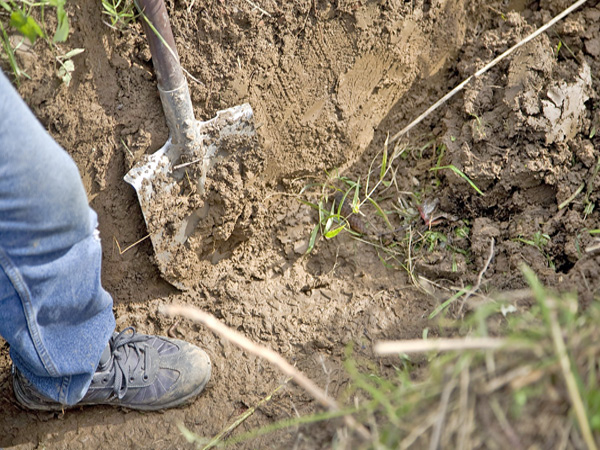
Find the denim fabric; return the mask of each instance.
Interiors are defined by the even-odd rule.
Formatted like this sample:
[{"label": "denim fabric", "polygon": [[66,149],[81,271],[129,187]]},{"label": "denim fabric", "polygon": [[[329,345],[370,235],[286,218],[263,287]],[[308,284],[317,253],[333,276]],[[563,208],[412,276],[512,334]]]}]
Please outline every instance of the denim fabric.
[{"label": "denim fabric", "polygon": [[101,287],[101,249],[95,212],[88,206],[86,194],[76,165],[67,153],[49,136],[0,71],[0,333],[10,345],[10,355],[14,363],[41,393],[56,401],[69,405],[77,403],[86,392],[101,356],[115,328],[111,296]]}]

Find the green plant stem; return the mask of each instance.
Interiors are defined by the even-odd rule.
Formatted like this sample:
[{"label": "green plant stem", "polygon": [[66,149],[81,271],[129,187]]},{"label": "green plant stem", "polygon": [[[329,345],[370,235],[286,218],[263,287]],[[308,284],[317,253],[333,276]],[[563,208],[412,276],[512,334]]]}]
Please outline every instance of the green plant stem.
[{"label": "green plant stem", "polygon": [[450,169],[451,170],[462,178],[479,194],[483,196],[485,195],[466,174],[459,169],[453,165],[448,165],[446,166],[434,167],[429,170],[432,171],[437,171],[446,169]]},{"label": "green plant stem", "polygon": [[549,326],[556,356],[558,357],[564,379],[574,412],[585,442],[589,450],[597,450],[591,430],[589,422],[573,371],[561,329],[551,300],[532,269],[527,266],[523,266],[522,271],[533,291],[540,308],[545,321]]}]

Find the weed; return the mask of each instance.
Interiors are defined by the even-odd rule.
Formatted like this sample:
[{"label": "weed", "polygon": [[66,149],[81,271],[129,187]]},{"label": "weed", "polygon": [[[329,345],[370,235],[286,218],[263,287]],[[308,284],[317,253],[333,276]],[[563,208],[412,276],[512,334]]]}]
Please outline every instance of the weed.
[{"label": "weed", "polygon": [[559,41],[556,47],[555,52],[555,57],[559,58],[558,57],[559,54],[563,44],[562,40],[559,40]]},{"label": "weed", "polygon": [[477,136],[481,139],[486,137],[485,125],[484,124],[478,115],[471,113],[470,116],[471,116],[475,119],[472,123],[473,130],[477,132]]},{"label": "weed", "polygon": [[545,249],[550,242],[551,239],[549,235],[541,232],[542,231],[536,231],[529,240],[521,235],[514,240],[534,247],[540,251],[545,257],[550,268],[555,269],[555,265],[552,259]]},{"label": "weed", "polygon": [[[411,356],[398,349],[396,360],[389,356],[385,364],[375,363],[361,354],[361,345],[349,345],[346,350],[344,367],[350,382],[339,398],[340,412],[321,412],[289,418],[231,437],[221,431],[205,449],[218,442],[228,447],[282,429],[326,421],[338,430],[342,425],[336,418],[349,413],[359,422],[369,427],[372,435],[367,442],[351,435],[344,448],[370,449],[423,448],[474,448],[485,442],[486,446],[501,447],[513,437],[525,448],[534,442],[543,446],[553,446],[559,438],[583,441],[590,448],[595,448],[594,439],[600,431],[600,388],[597,375],[597,361],[600,354],[600,330],[597,326],[600,316],[600,303],[594,303],[581,312],[574,295],[548,292],[528,267],[521,269],[530,287],[534,305],[527,309],[498,298],[481,305],[459,323],[446,322],[448,329],[465,337],[440,340],[429,336],[429,328],[423,330],[423,341],[398,341],[396,348],[413,348]],[[431,320],[465,294],[469,287],[459,291],[429,315]],[[499,320],[503,321],[502,329],[496,329],[504,338],[488,338],[489,328]],[[185,436],[203,447],[209,442],[185,429]],[[229,432],[250,414],[245,413],[224,430]],[[271,394],[257,405],[278,400]],[[490,434],[491,425],[498,428]],[[425,351],[426,355],[413,355]]]},{"label": "weed", "polygon": [[[57,21],[57,25],[53,35],[52,42],[56,43],[65,41],[69,34],[69,22],[65,7],[66,0],[43,0],[33,3],[23,1],[19,2],[12,0],[6,1],[0,0],[0,5],[10,16],[10,26],[29,39],[32,44],[39,38],[49,39],[44,29],[44,12],[46,7],[51,7],[55,8]],[[37,22],[31,13],[38,7],[42,20],[42,26]]]},{"label": "weed", "polygon": [[[65,42],[68,37],[70,30],[68,15],[65,9],[66,0],[40,0],[35,2],[8,0],[0,0],[0,11],[4,11],[8,16],[8,23],[2,24],[0,19],[0,30],[2,34],[2,46],[7,56],[9,64],[17,82],[22,77],[29,77],[18,65],[15,55],[15,51],[19,45],[13,47],[9,38],[6,27],[13,29],[29,40],[32,45],[36,42],[38,38],[43,39],[55,52],[55,44]],[[70,67],[72,62],[65,67],[63,63],[71,59],[57,56],[56,60],[62,66],[56,71],[63,80],[68,79],[70,82],[70,73],[75,69]],[[50,38],[46,29],[45,14],[48,7],[52,8],[56,16],[56,26]],[[34,16],[40,17],[39,23]]]},{"label": "weed", "polygon": [[537,248],[540,252],[544,253],[544,249],[550,241],[549,235],[545,234],[540,231],[538,231],[533,234],[531,239],[527,239],[520,236],[516,240],[523,243]]},{"label": "weed", "polygon": [[[453,166],[441,166],[446,148],[443,144],[435,146],[435,141],[430,140],[420,147],[411,148],[397,144],[392,150],[386,140],[381,151],[371,162],[367,174],[355,178],[340,175],[337,171],[328,173],[327,182],[308,185],[301,190],[300,195],[317,195],[319,199],[312,201],[306,199],[301,201],[318,211],[318,219],[310,234],[307,253],[312,252],[320,236],[328,240],[346,232],[376,250],[378,258],[385,267],[396,270],[406,270],[414,284],[420,289],[425,289],[414,273],[416,265],[429,258],[426,254],[434,252],[445,252],[452,265],[451,271],[458,272],[463,262],[469,263],[470,256],[466,248],[470,229],[469,222],[437,210],[439,202],[434,191],[440,186],[437,177],[431,177],[431,183],[418,183],[419,189],[409,192],[401,190],[397,176],[404,157],[412,158],[419,164],[435,165],[432,170],[450,169],[462,173]],[[481,191],[463,174],[464,178],[482,195]]]},{"label": "weed", "polygon": [[591,215],[595,208],[595,205],[592,201],[592,195],[595,191],[596,178],[600,170],[600,157],[598,157],[597,162],[593,170],[589,179],[586,184],[587,184],[586,194],[584,200],[584,220],[586,220],[589,215]]},{"label": "weed", "polygon": [[5,28],[0,21],[0,30],[2,33],[2,46],[8,58],[9,64],[17,82],[18,85],[20,77],[30,78],[28,74],[20,68],[17,62],[15,55],[15,50],[12,46]]},{"label": "weed", "polygon": [[137,17],[136,7],[133,0],[102,0],[103,12],[108,18],[110,23],[106,22],[105,23],[112,28],[120,30],[124,29],[131,23],[135,21]]},{"label": "weed", "polygon": [[314,187],[319,187],[319,199],[315,202],[300,200],[305,204],[318,211],[318,221],[311,232],[307,253],[313,250],[319,235],[327,239],[332,239],[345,230],[356,237],[369,234],[376,236],[386,234],[384,232],[373,229],[368,229],[364,211],[369,207],[374,208],[374,214],[382,219],[389,233],[395,230],[387,216],[393,212],[384,210],[380,204],[380,196],[393,186],[394,175],[393,162],[403,154],[406,149],[396,145],[390,156],[387,140],[382,151],[376,178],[371,176],[374,171],[375,159],[371,164],[369,173],[363,183],[360,177],[356,180],[339,175],[336,171],[327,174],[329,178],[325,183],[307,186],[300,192],[300,196]]},{"label": "weed", "polygon": [[456,174],[465,180],[479,195],[484,196],[484,194],[475,184],[469,177],[456,167],[453,165],[448,165],[444,166],[437,166],[430,169],[430,171],[436,171],[448,169],[453,171]]},{"label": "weed", "polygon": [[70,51],[63,55],[55,57],[60,66],[57,71],[57,75],[63,82],[67,86],[69,86],[72,79],[72,74],[75,68],[72,58],[84,52],[84,48],[78,48]]}]

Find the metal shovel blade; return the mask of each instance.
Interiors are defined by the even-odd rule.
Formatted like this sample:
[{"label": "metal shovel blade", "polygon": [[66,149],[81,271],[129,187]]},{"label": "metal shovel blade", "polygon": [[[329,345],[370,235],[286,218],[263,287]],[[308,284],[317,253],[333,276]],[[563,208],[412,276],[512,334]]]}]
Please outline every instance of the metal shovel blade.
[{"label": "metal shovel blade", "polygon": [[[186,251],[186,243],[200,221],[207,216],[210,206],[208,202],[202,201],[187,205],[190,190],[196,194],[195,198],[205,198],[205,183],[212,167],[235,152],[235,142],[253,139],[256,135],[253,119],[253,111],[248,103],[217,112],[217,117],[205,122],[195,121],[186,123],[186,133],[192,134],[186,142],[174,144],[172,135],[165,145],[153,154],[144,156],[124,177],[125,181],[132,185],[136,191],[154,250],[156,262],[162,275],[168,282],[181,289],[187,289],[195,280],[179,279],[173,265],[176,254]],[[198,152],[190,153],[188,142],[193,142]]]}]

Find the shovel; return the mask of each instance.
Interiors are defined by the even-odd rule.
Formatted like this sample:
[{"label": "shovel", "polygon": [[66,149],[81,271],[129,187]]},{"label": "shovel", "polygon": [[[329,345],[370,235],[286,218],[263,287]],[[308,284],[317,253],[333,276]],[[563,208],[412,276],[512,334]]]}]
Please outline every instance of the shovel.
[{"label": "shovel", "polygon": [[186,205],[182,186],[192,190],[197,198],[204,196],[206,180],[211,168],[220,160],[227,156],[221,147],[231,147],[223,143],[238,139],[253,138],[256,133],[253,122],[253,111],[248,103],[220,111],[212,120],[202,122],[195,119],[187,81],[181,68],[167,12],[163,0],[137,0],[144,17],[142,22],[149,45],[156,74],[159,93],[169,131],[169,137],[164,146],[151,155],[145,155],[123,178],[136,190],[155,254],[157,264],[163,278],[180,289],[187,289],[195,280],[180,279],[173,267],[175,255],[185,250],[186,242],[202,219],[207,217],[209,206],[207,202],[197,201],[192,204]]}]

